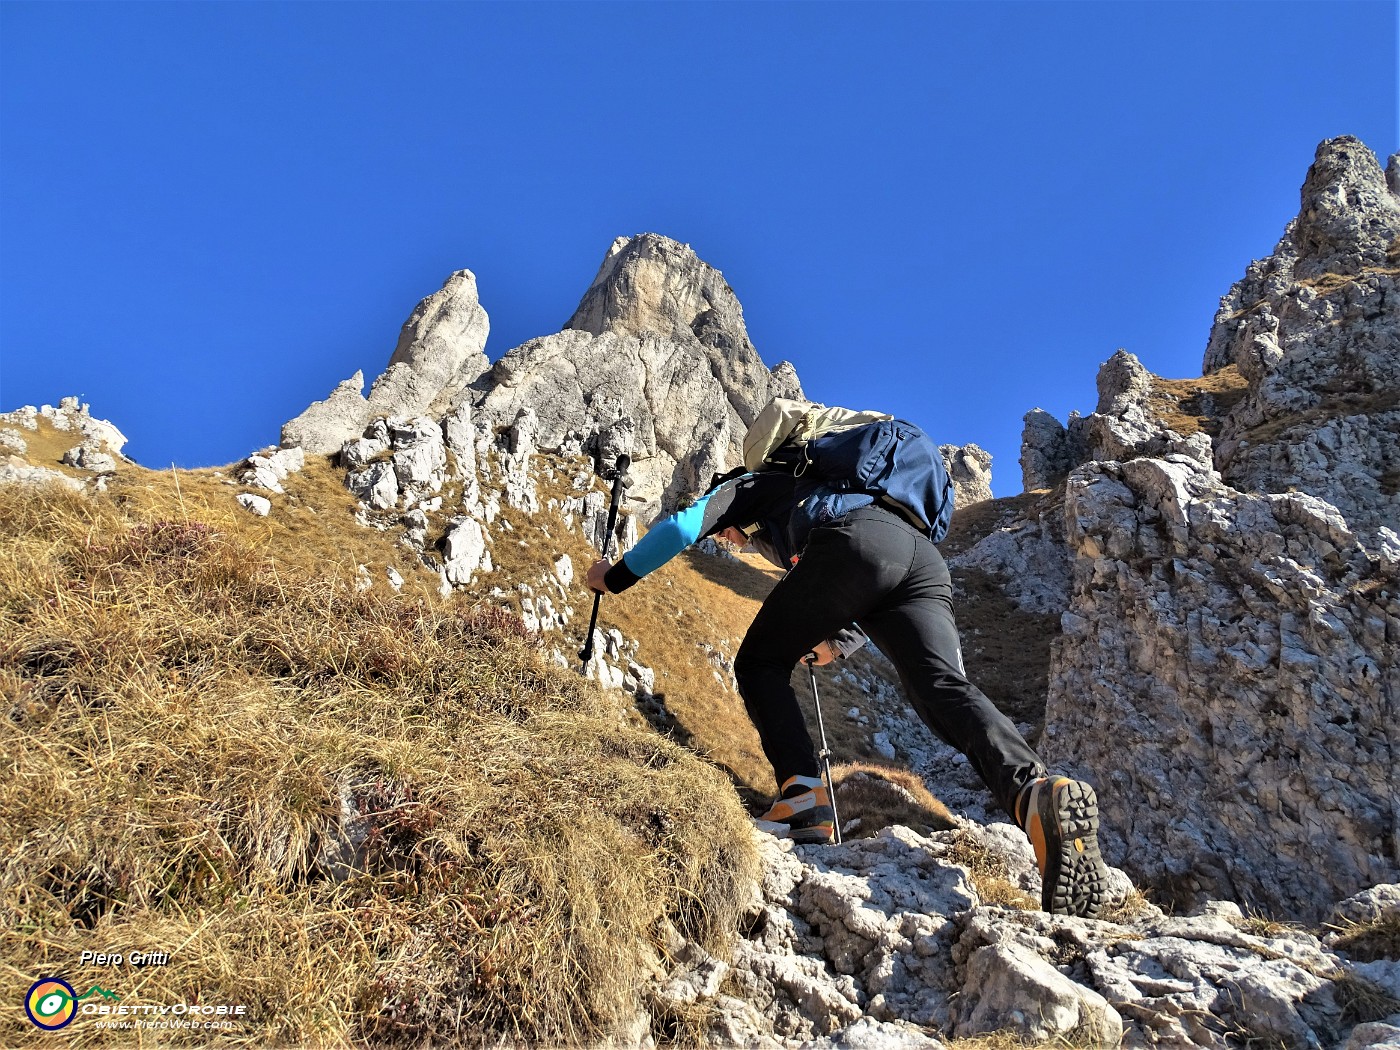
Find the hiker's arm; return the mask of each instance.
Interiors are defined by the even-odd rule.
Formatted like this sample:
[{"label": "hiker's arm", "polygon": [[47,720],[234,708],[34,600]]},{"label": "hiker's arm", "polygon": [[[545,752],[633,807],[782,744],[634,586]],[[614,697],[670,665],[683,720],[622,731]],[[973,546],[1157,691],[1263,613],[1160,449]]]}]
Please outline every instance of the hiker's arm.
[{"label": "hiker's arm", "polygon": [[625,590],[672,558],[701,537],[707,498],[703,499],[657,524],[613,565],[600,560],[588,573],[588,585],[596,591],[601,589],[594,582],[601,582],[607,592],[616,593]]},{"label": "hiker's arm", "polygon": [[703,496],[690,506],[657,524],[615,564],[602,571],[602,578],[608,592],[616,593],[626,589],[700,539],[730,527],[747,526],[762,517],[792,489],[791,477],[781,474],[766,475],[746,475],[723,484]]},{"label": "hiker's arm", "polygon": [[830,639],[826,643],[833,652],[833,657],[839,657],[845,659],[864,646],[869,638],[855,623],[839,631]]},{"label": "hiker's arm", "polygon": [[819,643],[802,661],[817,666],[825,666],[838,658],[845,659],[864,645],[868,638],[855,624],[838,631],[833,638]]}]

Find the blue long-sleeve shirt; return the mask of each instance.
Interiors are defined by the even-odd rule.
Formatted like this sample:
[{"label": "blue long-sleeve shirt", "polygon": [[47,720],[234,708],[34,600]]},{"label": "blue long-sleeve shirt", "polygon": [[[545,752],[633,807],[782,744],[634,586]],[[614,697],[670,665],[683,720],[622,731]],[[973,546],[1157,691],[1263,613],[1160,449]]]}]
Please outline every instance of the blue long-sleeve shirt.
[{"label": "blue long-sleeve shirt", "polygon": [[[603,579],[608,590],[615,593],[625,590],[699,540],[732,526],[750,531],[750,543],[771,562],[786,571],[796,562],[798,551],[793,550],[788,522],[797,501],[797,479],[785,472],[777,471],[743,475],[720,484],[691,505],[657,524],[609,570]],[[862,646],[867,638],[854,624],[827,641],[843,659]]]},{"label": "blue long-sleeve shirt", "polygon": [[610,569],[605,578],[606,587],[613,592],[624,590],[667,562],[693,543],[730,527],[750,529],[757,524],[765,541],[758,544],[770,561],[785,569],[790,568],[795,551],[787,550],[787,520],[795,504],[796,480],[785,472],[764,472],[744,475],[720,484],[691,505],[658,523]]}]

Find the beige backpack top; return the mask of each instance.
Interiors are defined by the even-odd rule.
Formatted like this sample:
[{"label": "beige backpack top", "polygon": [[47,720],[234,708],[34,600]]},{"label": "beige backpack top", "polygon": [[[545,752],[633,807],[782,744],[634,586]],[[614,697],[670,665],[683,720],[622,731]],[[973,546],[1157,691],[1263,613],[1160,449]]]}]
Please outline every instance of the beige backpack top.
[{"label": "beige backpack top", "polygon": [[771,465],[771,457],[779,448],[790,444],[801,446],[819,435],[895,418],[889,414],[824,406],[810,401],[781,398],[776,398],[758,414],[747,431],[743,443],[744,467],[750,471],[757,471]]}]

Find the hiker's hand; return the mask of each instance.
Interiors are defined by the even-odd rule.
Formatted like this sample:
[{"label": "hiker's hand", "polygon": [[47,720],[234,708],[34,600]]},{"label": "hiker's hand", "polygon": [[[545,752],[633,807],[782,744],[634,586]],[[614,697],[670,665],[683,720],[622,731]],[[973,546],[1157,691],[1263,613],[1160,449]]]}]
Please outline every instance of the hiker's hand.
[{"label": "hiker's hand", "polygon": [[586,584],[589,589],[600,594],[609,593],[604,580],[605,575],[612,567],[612,563],[606,559],[601,559],[593,564],[586,573]]},{"label": "hiker's hand", "polygon": [[803,658],[803,662],[810,665],[823,666],[833,661],[836,655],[831,645],[826,642],[822,642]]},{"label": "hiker's hand", "polygon": [[731,526],[715,534],[716,538],[735,546],[741,548],[747,545],[748,539],[743,532],[739,528]]}]

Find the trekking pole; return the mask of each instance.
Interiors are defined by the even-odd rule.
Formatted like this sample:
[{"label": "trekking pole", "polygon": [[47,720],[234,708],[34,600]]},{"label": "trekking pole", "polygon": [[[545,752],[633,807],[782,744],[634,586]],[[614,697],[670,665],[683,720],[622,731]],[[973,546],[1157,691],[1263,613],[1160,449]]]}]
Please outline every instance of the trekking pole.
[{"label": "trekking pole", "polygon": [[[606,560],[612,543],[614,529],[622,490],[625,486],[624,482],[625,474],[630,464],[630,457],[625,453],[618,456],[614,469],[613,484],[602,553],[602,557]],[[577,654],[585,667],[593,655],[593,638],[599,611],[601,592],[594,592],[592,613],[584,647]]]},{"label": "trekking pole", "polygon": [[832,753],[828,747],[818,692],[814,661],[808,661],[809,672],[821,743],[821,750],[818,756],[823,764],[833,815],[833,820],[836,844],[842,844],[841,824],[837,807],[836,792],[832,778],[830,760]]}]

